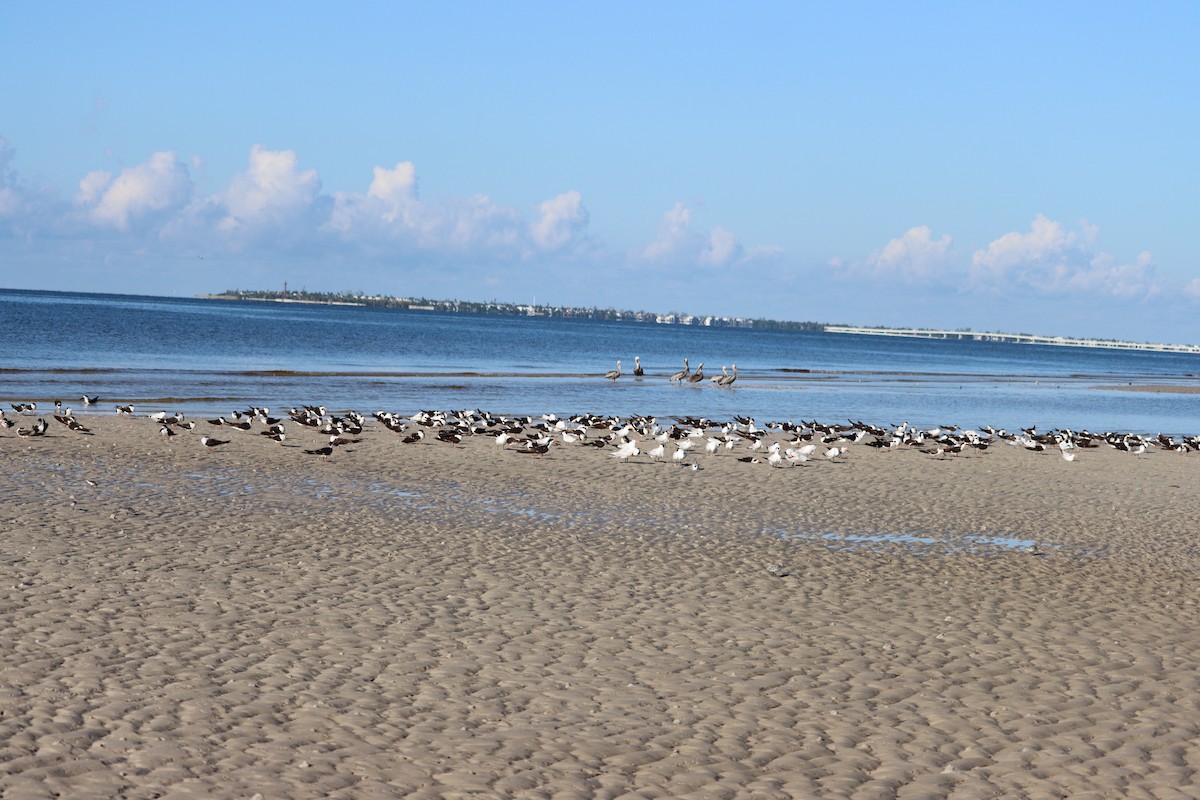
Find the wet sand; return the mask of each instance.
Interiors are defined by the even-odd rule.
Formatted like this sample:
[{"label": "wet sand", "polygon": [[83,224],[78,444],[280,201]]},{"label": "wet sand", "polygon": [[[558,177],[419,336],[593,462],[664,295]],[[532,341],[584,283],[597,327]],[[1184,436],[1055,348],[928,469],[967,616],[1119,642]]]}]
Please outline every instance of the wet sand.
[{"label": "wet sand", "polygon": [[31,441],[0,433],[8,478],[1,518],[0,612],[7,645],[0,654],[0,792],[5,798],[76,797],[496,797],[897,798],[920,797],[1193,797],[1200,793],[1200,671],[1196,663],[1200,455],[1086,450],[1074,462],[1005,445],[950,458],[852,445],[844,459],[779,469],[736,461],[745,449],[694,457],[701,470],[637,459],[620,464],[606,450],[556,446],[544,457],[519,454],[483,438],[407,445],[377,423],[327,461],[302,453],[323,437],[295,430],[284,447],[257,435],[219,430],[231,443],[211,451],[199,445],[200,430],[165,441],[149,419],[83,417],[95,435],[78,435],[52,421],[49,436]]}]

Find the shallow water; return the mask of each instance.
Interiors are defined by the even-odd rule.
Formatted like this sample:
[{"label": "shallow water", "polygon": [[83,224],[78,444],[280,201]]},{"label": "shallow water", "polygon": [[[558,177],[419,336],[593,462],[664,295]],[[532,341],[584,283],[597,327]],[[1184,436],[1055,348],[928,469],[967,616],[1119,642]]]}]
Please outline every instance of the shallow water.
[{"label": "shallow water", "polygon": [[[11,346],[0,364],[0,403],[35,400],[44,408],[58,398],[80,414],[83,393],[101,395],[95,413],[111,413],[114,403],[135,403],[139,412],[180,411],[194,416],[223,414],[252,404],[281,409],[310,403],[360,411],[479,408],[504,414],[584,413],[704,416],[715,420],[748,415],[760,421],[814,419],[836,423],[851,417],[882,426],[907,421],[924,428],[939,425],[1091,429],[1191,435],[1200,432],[1200,396],[1122,391],[1119,386],[1149,384],[1200,385],[1200,355],[1024,345],[966,340],[939,340],[542,318],[492,317],[310,305],[0,290],[0,334]],[[684,357],[710,377],[736,362],[740,377],[734,387],[670,383],[665,376],[681,368]],[[615,383],[601,377],[621,358],[625,375]],[[633,356],[640,355],[647,376],[632,378]]]}]

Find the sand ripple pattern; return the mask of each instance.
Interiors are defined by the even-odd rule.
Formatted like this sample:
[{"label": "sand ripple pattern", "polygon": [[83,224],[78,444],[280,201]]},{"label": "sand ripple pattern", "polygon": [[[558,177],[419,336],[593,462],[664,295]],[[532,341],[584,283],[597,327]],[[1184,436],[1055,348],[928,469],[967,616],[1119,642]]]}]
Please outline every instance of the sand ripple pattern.
[{"label": "sand ripple pattern", "polygon": [[[1190,458],[1100,461],[1088,472],[1006,453],[950,464],[875,454],[813,469],[744,471],[714,463],[701,472],[613,462],[602,454],[562,451],[541,461],[498,451],[488,442],[405,450],[364,441],[353,459],[299,461],[255,445],[214,454],[135,437],[132,421],[110,431],[96,423],[97,437],[4,446],[13,478],[0,518],[0,613],[7,643],[0,653],[0,793],[3,797],[432,798],[1195,797],[1200,756],[1200,672],[1197,668],[1196,506],[1185,501],[1198,462]],[[885,547],[847,548],[762,533],[782,527],[797,530],[1003,531],[1059,544],[1049,555]]]}]

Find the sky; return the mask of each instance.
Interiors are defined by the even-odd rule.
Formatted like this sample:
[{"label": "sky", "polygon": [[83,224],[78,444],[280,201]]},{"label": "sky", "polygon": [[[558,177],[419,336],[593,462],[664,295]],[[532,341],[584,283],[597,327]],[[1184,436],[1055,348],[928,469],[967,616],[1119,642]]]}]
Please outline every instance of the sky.
[{"label": "sky", "polygon": [[0,26],[0,287],[187,296],[236,289],[297,289],[893,326],[985,330],[1200,344],[1200,3],[1171,1],[1142,6],[1105,2],[912,3],[699,2],[611,3],[50,3],[7,0]]}]

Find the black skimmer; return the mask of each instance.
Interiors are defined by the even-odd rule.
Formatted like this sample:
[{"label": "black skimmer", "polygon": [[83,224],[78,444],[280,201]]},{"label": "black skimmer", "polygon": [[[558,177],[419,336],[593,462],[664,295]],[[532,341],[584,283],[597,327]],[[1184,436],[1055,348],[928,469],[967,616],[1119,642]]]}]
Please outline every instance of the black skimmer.
[{"label": "black skimmer", "polygon": [[334,451],[334,448],[331,444],[323,447],[314,449],[306,449],[303,451],[307,454],[320,456],[322,460],[328,460]]},{"label": "black skimmer", "polygon": [[607,372],[604,376],[607,379],[614,381],[621,377],[622,373],[620,360],[618,360],[616,369]]},{"label": "black skimmer", "polygon": [[18,428],[18,435],[25,437],[39,437],[45,435],[48,425],[43,418],[39,418],[37,422],[30,428]]},{"label": "black skimmer", "polygon": [[127,405],[116,405],[115,407],[117,415],[127,415],[132,416],[134,413],[134,407],[131,403]]},{"label": "black skimmer", "polygon": [[684,369],[669,376],[669,381],[674,382],[680,382],[687,378],[690,372],[690,366],[687,358],[684,358]]},{"label": "black skimmer", "polygon": [[211,448],[215,448],[229,443],[229,440],[221,440],[206,436],[201,436],[201,443],[206,447]]},{"label": "black skimmer", "polygon": [[0,429],[8,430],[15,426],[17,423],[3,416],[2,412],[0,412]]},{"label": "black skimmer", "polygon": [[173,437],[176,435],[176,431],[172,427],[165,425],[161,425],[159,431],[160,435],[161,435],[169,441]]},{"label": "black skimmer", "polygon": [[84,403],[85,407],[93,405],[99,402],[99,396],[95,395],[91,396],[85,395],[81,397],[81,401]]},{"label": "black skimmer", "polygon": [[644,375],[644,370],[641,365],[639,356],[635,356],[635,367],[632,374],[636,377],[640,377]]},{"label": "black skimmer", "polygon": [[37,402],[30,402],[28,403],[10,403],[11,408],[17,413],[20,414],[32,413],[36,411],[37,406]]}]

